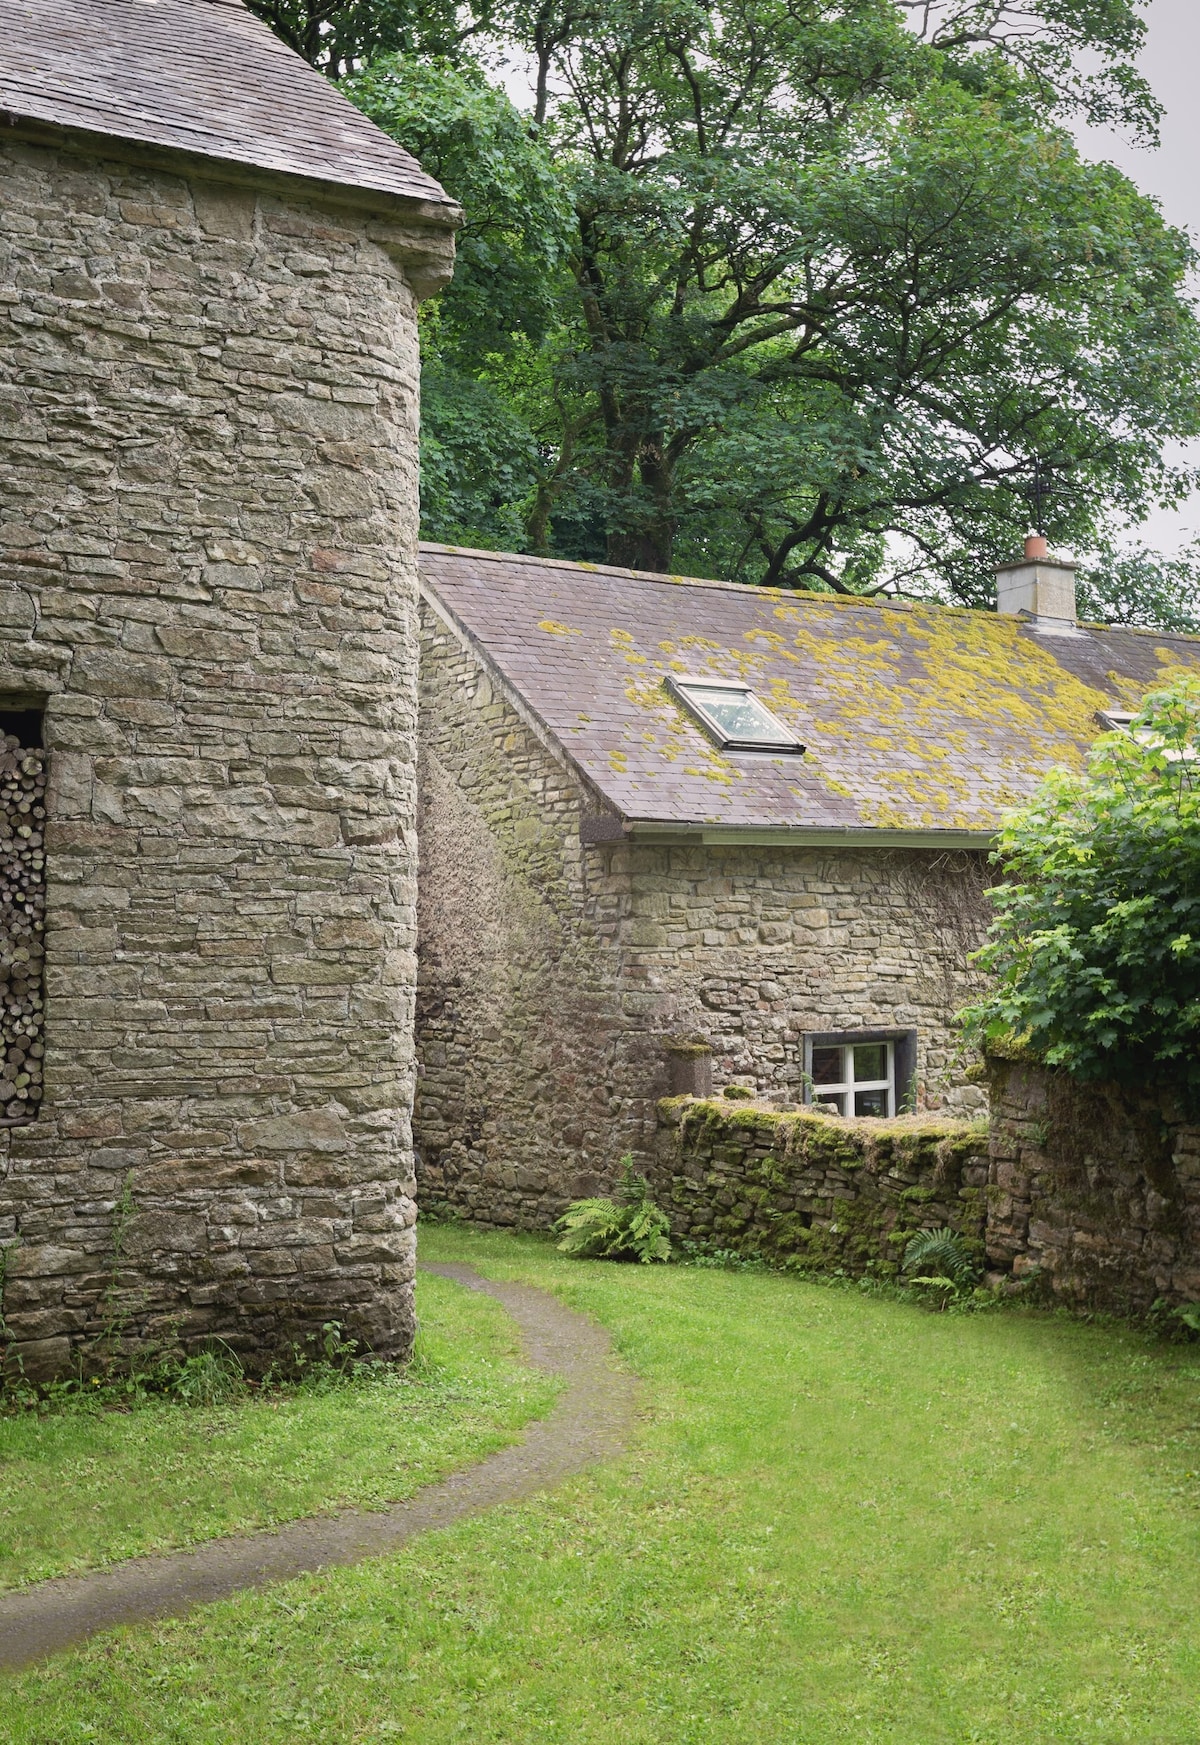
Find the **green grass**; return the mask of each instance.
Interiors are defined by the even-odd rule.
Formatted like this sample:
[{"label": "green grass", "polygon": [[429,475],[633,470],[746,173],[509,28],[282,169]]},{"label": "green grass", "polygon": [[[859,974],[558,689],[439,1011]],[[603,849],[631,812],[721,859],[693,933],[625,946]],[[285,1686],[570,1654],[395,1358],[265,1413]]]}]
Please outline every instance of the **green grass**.
[{"label": "green grass", "polygon": [[547,1496],[429,1536],[400,1554],[215,1606],[188,1620],[107,1639],[8,1683],[3,1724],[14,1745],[167,1741],[199,1745],[350,1745],[378,1741],[599,1745],[1042,1745],[1195,1745],[1200,1732],[1200,1513],[1200,1352],[1150,1345],[1138,1332],[1026,1315],[939,1317],[908,1305],[774,1275],[568,1262],[536,1241],[436,1229],[423,1234],[424,1249],[547,1286],[602,1318],[645,1383],[646,1412],[630,1455]]},{"label": "green grass", "polygon": [[76,1410],[39,1419],[31,1414],[0,1417],[0,1588],[352,1505],[374,1507],[406,1498],[423,1485],[515,1439],[525,1421],[547,1409],[555,1386],[518,1361],[513,1324],[496,1303],[435,1276],[422,1275],[419,1285],[420,1331],[416,1359],[406,1372],[356,1379],[323,1392],[282,1392],[207,1411],[153,1399],[127,1412]]}]

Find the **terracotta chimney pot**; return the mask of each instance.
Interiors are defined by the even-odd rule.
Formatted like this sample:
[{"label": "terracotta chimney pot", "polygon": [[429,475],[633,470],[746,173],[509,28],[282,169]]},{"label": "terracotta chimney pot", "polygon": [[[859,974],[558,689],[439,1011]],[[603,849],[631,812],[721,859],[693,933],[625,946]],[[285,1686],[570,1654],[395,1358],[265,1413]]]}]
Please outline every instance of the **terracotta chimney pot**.
[{"label": "terracotta chimney pot", "polygon": [[1037,561],[1046,560],[1049,555],[1048,541],[1043,535],[1031,534],[1025,538],[1024,553],[1026,561]]}]

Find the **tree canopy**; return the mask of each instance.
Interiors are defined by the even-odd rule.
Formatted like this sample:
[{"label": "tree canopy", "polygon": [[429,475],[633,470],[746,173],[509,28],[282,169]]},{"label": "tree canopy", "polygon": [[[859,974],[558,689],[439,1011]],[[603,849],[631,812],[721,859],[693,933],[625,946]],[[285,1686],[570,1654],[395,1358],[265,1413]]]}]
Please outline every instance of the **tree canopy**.
[{"label": "tree canopy", "polygon": [[[1082,159],[1064,125],[1076,113],[1152,138],[1159,113],[1134,64],[1144,28],[1135,0],[641,0],[482,0],[473,11],[430,0],[255,0],[275,26],[330,72],[370,62],[343,82],[347,93],[436,173],[469,213],[456,281],[426,319],[424,526],[431,537],[840,592],[932,585],[972,604],[989,602],[989,564],[1009,558],[1029,524],[1036,475],[1051,538],[1101,555],[1094,595],[1112,611],[1147,615],[1182,576],[1148,556],[1106,560],[1118,527],[1186,494],[1192,476],[1166,459],[1173,441],[1200,432],[1200,332],[1186,286],[1192,247],[1117,170]],[[499,86],[503,67],[521,69],[530,97],[519,110]]]}]

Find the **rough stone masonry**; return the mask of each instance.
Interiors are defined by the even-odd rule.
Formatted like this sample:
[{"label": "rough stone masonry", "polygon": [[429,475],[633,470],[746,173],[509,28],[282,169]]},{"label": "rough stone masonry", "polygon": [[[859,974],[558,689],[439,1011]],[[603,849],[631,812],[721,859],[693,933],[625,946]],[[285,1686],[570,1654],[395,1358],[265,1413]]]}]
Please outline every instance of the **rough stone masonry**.
[{"label": "rough stone masonry", "polygon": [[449,276],[452,218],[417,226],[288,190],[285,179],[235,177],[12,129],[0,139],[0,725],[41,716],[50,782],[46,806],[44,1099],[36,1118],[0,1132],[6,1336],[31,1373],[59,1371],[104,1340],[196,1342],[217,1334],[255,1362],[331,1317],[382,1354],[404,1354],[412,1337],[413,1199],[410,1136],[415,903],[414,815],[417,348],[414,292]]}]

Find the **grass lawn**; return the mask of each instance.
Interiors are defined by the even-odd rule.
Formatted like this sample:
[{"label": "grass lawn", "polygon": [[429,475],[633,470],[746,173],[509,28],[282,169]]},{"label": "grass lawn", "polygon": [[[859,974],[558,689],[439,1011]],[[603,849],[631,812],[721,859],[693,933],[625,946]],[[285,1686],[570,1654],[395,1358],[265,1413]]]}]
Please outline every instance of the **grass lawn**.
[{"label": "grass lawn", "polygon": [[204,1411],[157,1399],[126,1413],[76,1411],[40,1419],[30,1415],[0,1418],[0,1588],[351,1505],[370,1507],[404,1499],[423,1485],[517,1438],[525,1421],[547,1409],[557,1388],[518,1361],[513,1325],[499,1305],[433,1276],[421,1279],[418,1356],[406,1375],[356,1381],[322,1393],[299,1391]]},{"label": "grass lawn", "polygon": [[631,1454],[544,1497],[425,1538],[401,1554],[214,1606],[190,1620],[109,1638],[6,1683],[2,1737],[17,1743],[184,1741],[189,1745],[345,1745],[384,1740],[611,1745],[1037,1745],[1051,1741],[1194,1745],[1200,1737],[1200,1351],[1152,1346],[1133,1331],[1016,1315],[951,1318],[853,1292],[767,1275],[568,1262],[535,1240],[429,1229],[424,1252],[547,1286],[604,1321],[645,1383],[646,1416]]}]

